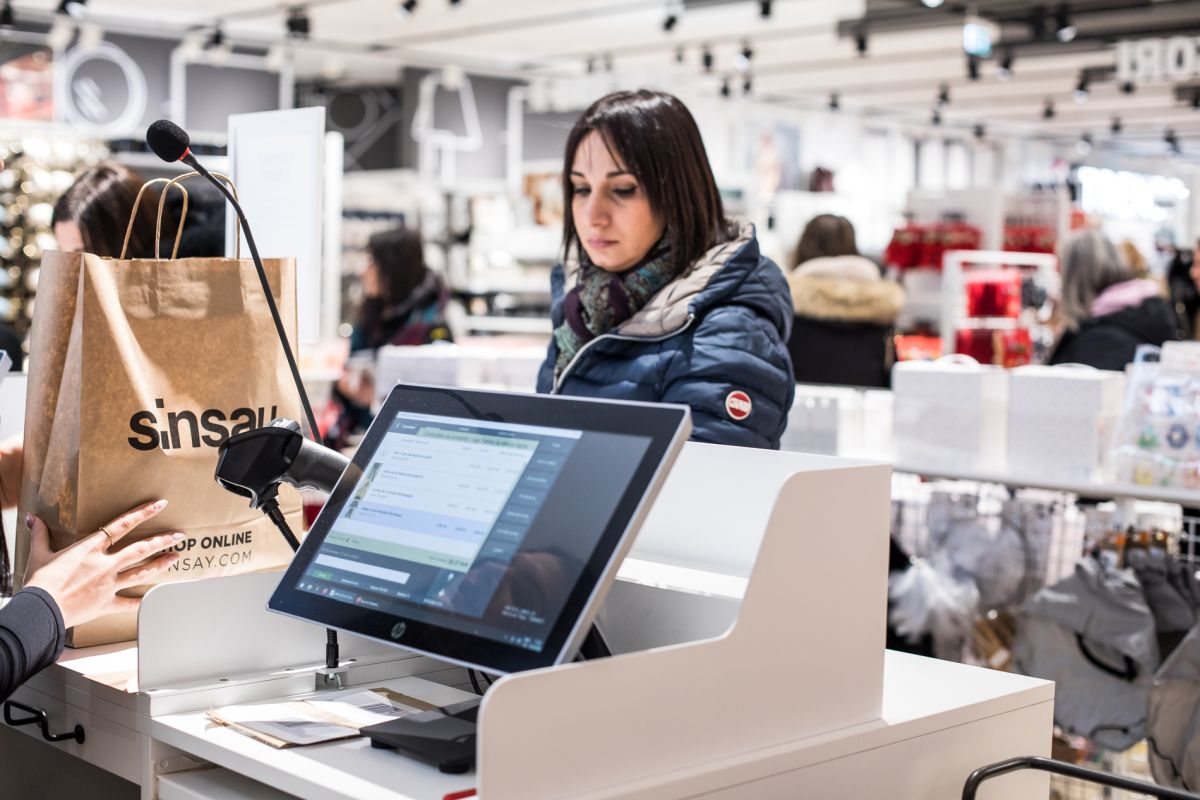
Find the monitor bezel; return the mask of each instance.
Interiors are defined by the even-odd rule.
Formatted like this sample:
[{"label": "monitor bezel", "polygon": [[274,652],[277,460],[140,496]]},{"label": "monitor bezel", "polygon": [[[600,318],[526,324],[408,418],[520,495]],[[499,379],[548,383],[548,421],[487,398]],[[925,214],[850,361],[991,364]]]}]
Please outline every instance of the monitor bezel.
[{"label": "monitor bezel", "polygon": [[[673,462],[691,432],[690,410],[685,406],[414,385],[395,386],[269,600],[267,609],[473,669],[499,674],[551,666],[574,656],[593,622],[597,610]],[[397,412],[428,414],[477,421],[498,421],[542,427],[643,436],[651,440],[546,639],[542,651],[535,651],[406,616],[351,605],[296,588],[386,434]],[[401,622],[404,626],[398,639],[392,635]]]}]

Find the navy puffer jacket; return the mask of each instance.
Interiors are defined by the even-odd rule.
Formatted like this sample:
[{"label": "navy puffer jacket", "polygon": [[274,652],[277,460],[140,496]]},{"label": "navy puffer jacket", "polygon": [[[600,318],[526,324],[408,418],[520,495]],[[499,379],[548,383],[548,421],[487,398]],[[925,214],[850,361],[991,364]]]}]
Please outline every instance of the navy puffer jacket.
[{"label": "navy puffer jacket", "polygon": [[[553,339],[538,377],[538,392],[590,397],[685,404],[691,407],[694,441],[778,449],[796,387],[787,346],[793,314],[787,282],[777,265],[760,254],[753,227],[747,224],[728,242],[713,248],[686,272],[658,292],[638,313],[615,329],[586,343],[556,383],[553,376],[558,351]],[[552,273],[552,321],[556,327],[563,322],[563,299],[576,277],[578,264],[558,265]]]}]

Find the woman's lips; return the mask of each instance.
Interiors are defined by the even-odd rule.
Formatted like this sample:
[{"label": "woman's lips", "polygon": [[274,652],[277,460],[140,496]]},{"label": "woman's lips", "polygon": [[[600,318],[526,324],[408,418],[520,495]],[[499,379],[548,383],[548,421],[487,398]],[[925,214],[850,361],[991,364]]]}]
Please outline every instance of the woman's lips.
[{"label": "woman's lips", "polygon": [[595,239],[588,239],[587,242],[589,249],[598,250],[602,250],[608,248],[617,244],[617,242],[613,240]]}]

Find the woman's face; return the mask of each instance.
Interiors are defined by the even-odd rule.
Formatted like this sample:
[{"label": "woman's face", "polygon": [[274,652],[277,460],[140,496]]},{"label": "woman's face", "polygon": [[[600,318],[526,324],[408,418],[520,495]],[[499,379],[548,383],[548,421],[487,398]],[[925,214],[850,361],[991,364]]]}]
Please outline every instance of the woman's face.
[{"label": "woman's face", "polygon": [[378,267],[372,259],[368,259],[367,265],[363,271],[361,279],[364,296],[372,299],[381,297],[381,290]]},{"label": "woman's face", "polygon": [[81,232],[77,224],[72,221],[59,221],[54,226],[54,235],[57,242],[58,250],[66,252],[82,252],[84,248]]},{"label": "woman's face", "polygon": [[636,265],[662,236],[665,223],[651,207],[648,199],[637,179],[615,160],[598,132],[593,131],[582,140],[576,151],[570,177],[573,186],[572,213],[580,241],[592,263],[609,272],[620,273]]}]

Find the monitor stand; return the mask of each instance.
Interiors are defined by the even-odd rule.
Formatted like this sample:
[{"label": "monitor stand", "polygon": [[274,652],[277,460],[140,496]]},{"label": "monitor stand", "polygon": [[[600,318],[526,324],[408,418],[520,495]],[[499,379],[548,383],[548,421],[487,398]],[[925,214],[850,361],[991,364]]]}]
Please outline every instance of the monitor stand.
[{"label": "monitor stand", "polygon": [[[476,698],[460,703],[363,728],[359,732],[369,738],[373,747],[394,750],[401,754],[437,767],[442,773],[459,774],[467,772],[474,768],[476,751],[476,734],[478,711],[482,698]],[[610,656],[611,652],[599,628],[593,625],[580,648],[577,660],[592,660]]]}]

